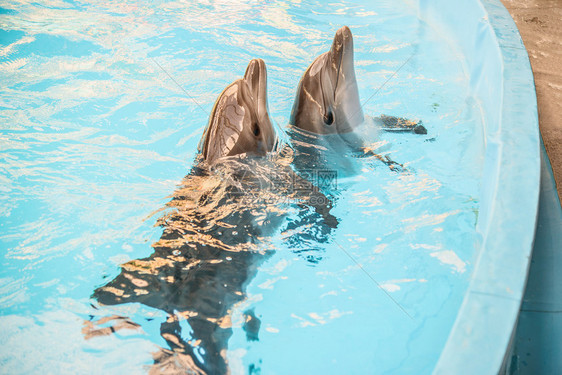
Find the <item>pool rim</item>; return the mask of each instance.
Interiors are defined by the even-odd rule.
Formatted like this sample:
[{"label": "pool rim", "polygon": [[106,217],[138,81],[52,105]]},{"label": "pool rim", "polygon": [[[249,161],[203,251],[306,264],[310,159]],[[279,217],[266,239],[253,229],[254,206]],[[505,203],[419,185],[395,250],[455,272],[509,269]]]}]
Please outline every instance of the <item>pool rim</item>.
[{"label": "pool rim", "polygon": [[458,46],[466,61],[473,95],[481,100],[485,141],[485,154],[481,188],[481,198],[477,230],[481,238],[477,248],[478,254],[467,290],[453,326],[433,372],[435,374],[497,374],[505,369],[507,363],[527,280],[537,221],[540,184],[540,139],[535,84],[528,55],[517,28],[510,14],[499,0],[466,0],[455,2],[443,0],[417,0],[420,18],[431,24],[446,30]]}]

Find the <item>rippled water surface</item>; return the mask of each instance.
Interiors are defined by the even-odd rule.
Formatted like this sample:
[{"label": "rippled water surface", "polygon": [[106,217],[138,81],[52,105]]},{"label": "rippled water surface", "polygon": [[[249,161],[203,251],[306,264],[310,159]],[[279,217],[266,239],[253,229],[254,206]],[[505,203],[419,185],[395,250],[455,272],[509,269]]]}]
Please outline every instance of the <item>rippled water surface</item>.
[{"label": "rippled water surface", "polygon": [[[447,338],[467,286],[477,252],[478,186],[482,163],[480,110],[469,93],[463,62],[439,32],[419,20],[415,9],[397,1],[360,2],[202,1],[132,2],[44,1],[40,3],[5,0],[0,7],[0,332],[1,373],[172,373],[177,369],[204,367],[214,349],[233,374],[299,374],[430,373]],[[222,201],[224,185],[217,177],[183,179],[196,163],[197,147],[215,99],[228,84],[242,76],[250,58],[263,58],[268,66],[269,111],[285,144],[291,141],[285,132],[299,78],[315,57],[329,49],[335,30],[347,24],[354,33],[356,73],[366,115],[388,114],[424,121],[428,135],[379,132],[372,146],[406,166],[408,172],[394,172],[374,158],[327,154],[345,160],[329,193],[338,228],[326,224],[320,215],[297,204],[279,203],[289,192],[274,186],[268,203],[253,205]],[[197,260],[211,265],[201,277],[190,270],[196,266],[154,225],[167,212],[168,228],[182,234],[182,246],[209,244],[223,251],[216,259]],[[291,180],[291,152],[250,170],[261,179],[272,175]],[[130,281],[133,298],[112,305],[95,293],[100,288],[120,296]],[[208,295],[200,285],[225,281],[225,292]],[[209,190],[194,201],[181,201],[193,185]],[[225,311],[213,318],[206,308],[220,305]],[[208,236],[194,235],[205,226]],[[188,285],[175,282],[193,276]],[[177,199],[163,212],[172,195]],[[233,266],[211,266],[229,261]]]}]

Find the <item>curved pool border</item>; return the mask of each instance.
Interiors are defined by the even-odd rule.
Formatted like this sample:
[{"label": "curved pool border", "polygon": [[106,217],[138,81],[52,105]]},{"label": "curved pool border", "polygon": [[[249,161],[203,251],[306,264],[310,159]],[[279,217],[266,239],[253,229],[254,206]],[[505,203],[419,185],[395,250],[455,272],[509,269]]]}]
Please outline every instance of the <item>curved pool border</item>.
[{"label": "curved pool border", "polygon": [[470,83],[470,94],[480,102],[484,126],[485,155],[481,186],[481,198],[477,229],[481,237],[477,258],[468,288],[453,327],[434,370],[434,374],[498,374],[504,367],[515,329],[527,279],[535,234],[540,186],[540,138],[535,87],[528,55],[513,19],[499,0],[417,0],[420,18],[449,37],[465,61]]}]

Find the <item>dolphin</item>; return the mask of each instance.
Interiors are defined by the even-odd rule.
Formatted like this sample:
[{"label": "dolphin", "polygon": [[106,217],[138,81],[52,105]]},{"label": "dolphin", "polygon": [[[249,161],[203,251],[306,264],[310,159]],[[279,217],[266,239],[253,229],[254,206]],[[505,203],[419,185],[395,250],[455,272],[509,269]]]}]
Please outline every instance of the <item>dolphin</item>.
[{"label": "dolphin", "polygon": [[290,119],[290,124],[307,131],[318,134],[349,133],[365,120],[360,103],[354,67],[353,44],[353,38],[349,28],[345,26],[337,31],[329,51],[318,56],[306,70],[299,83]]},{"label": "dolphin", "polygon": [[[246,286],[256,274],[259,266],[273,254],[272,238],[291,212],[298,212],[297,220],[289,221],[289,229],[320,242],[326,241],[337,220],[330,212],[330,204],[320,191],[304,180],[299,180],[291,168],[291,155],[283,151],[276,152],[276,136],[269,117],[267,107],[265,63],[258,59],[250,62],[244,76],[227,87],[217,99],[201,141],[200,153],[191,172],[186,176],[168,204],[168,213],[157,221],[164,230],[160,239],[152,245],[154,252],[147,257],[126,262],[116,277],[94,291],[92,297],[102,305],[139,303],[165,312],[167,317],[161,324],[160,333],[168,346],[154,355],[153,373],[228,374],[229,370],[227,358],[228,341],[232,334],[232,310],[246,298]],[[249,341],[259,340],[260,321],[253,311],[245,311],[245,330]],[[125,327],[135,327],[135,323],[120,317],[109,332]],[[182,322],[187,322],[190,332],[182,332]],[[294,181],[309,189],[295,189]],[[98,326],[110,319],[103,318]]]},{"label": "dolphin", "polygon": [[360,156],[373,156],[388,166],[391,170],[403,171],[403,165],[393,161],[389,157],[376,154],[366,143],[362,132],[368,134],[379,129],[387,131],[406,131],[421,134],[428,133],[422,123],[397,117],[384,115],[373,118],[364,115],[360,101],[354,65],[353,37],[350,28],[344,25],[336,33],[329,51],[318,56],[307,69],[299,82],[289,122],[290,126],[289,133],[298,151],[298,164],[306,166],[312,165],[318,168],[333,168],[353,173],[355,168],[350,160],[341,156],[351,151]]},{"label": "dolphin", "polygon": [[268,114],[267,97],[267,77],[265,63],[260,59],[255,59],[250,61],[243,78],[235,81],[224,89],[217,100],[210,115],[210,119],[200,145],[201,152],[204,159],[211,164],[223,157],[244,154],[251,154],[263,156],[272,151],[277,139]]}]

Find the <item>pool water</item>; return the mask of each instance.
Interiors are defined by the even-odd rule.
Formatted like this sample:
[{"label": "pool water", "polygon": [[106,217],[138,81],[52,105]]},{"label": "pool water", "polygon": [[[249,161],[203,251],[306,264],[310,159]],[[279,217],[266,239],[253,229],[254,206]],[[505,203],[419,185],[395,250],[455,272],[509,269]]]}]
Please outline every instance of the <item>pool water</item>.
[{"label": "pool water", "polygon": [[[55,1],[24,3],[7,0],[0,9],[0,76],[3,83],[0,98],[0,229],[0,362],[3,373],[141,373],[187,367],[181,355],[166,368],[154,365],[156,357],[172,350],[160,328],[170,317],[164,310],[137,303],[103,305],[91,295],[120,274],[122,264],[151,256],[163,230],[155,225],[168,201],[193,166],[199,142],[215,99],[228,84],[242,76],[250,58],[264,58],[268,69],[269,110],[284,144],[292,142],[286,130],[298,80],[315,57],[329,49],[336,29],[347,24],[354,34],[356,74],[365,114],[376,117],[384,113],[423,121],[428,135],[370,132],[372,147],[406,166],[406,172],[394,172],[374,158],[327,154],[327,158],[344,158],[346,167],[336,171],[336,184],[329,192],[339,224],[324,239],[295,242],[289,229],[296,218],[290,214],[270,236],[269,243],[272,249],[244,288],[244,298],[232,306],[229,317],[231,333],[224,356],[232,373],[292,374],[299,373],[349,374],[430,373],[439,356],[459,309],[478,251],[478,196],[483,157],[482,123],[478,102],[470,96],[464,62],[449,40],[418,19],[415,7],[396,1],[330,3],[267,1],[164,2],[160,3]],[[246,321],[249,310],[259,322],[257,337],[249,337]],[[189,320],[176,315],[184,342],[191,342]]]}]

